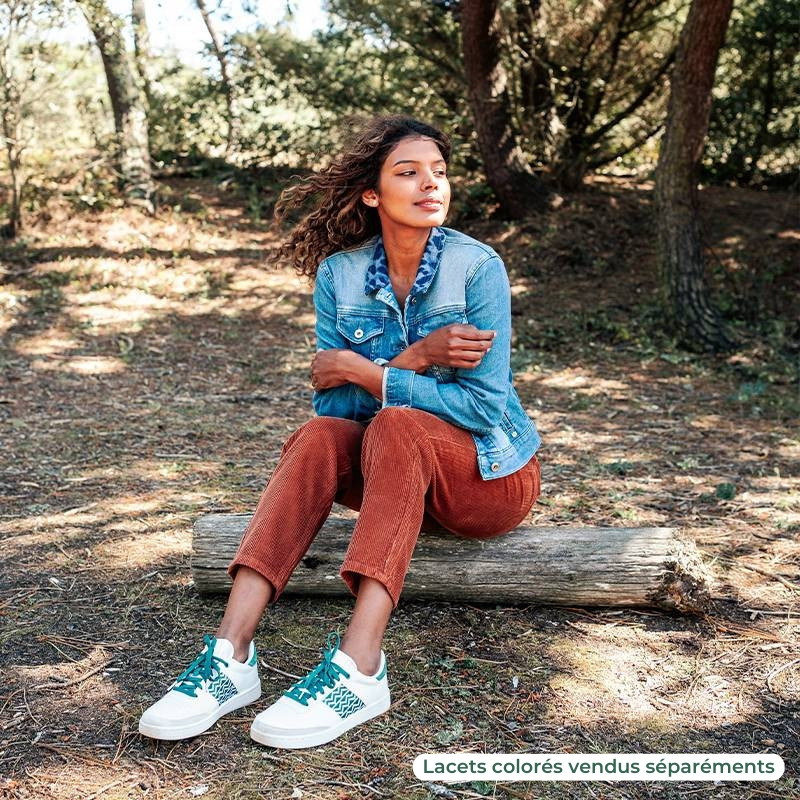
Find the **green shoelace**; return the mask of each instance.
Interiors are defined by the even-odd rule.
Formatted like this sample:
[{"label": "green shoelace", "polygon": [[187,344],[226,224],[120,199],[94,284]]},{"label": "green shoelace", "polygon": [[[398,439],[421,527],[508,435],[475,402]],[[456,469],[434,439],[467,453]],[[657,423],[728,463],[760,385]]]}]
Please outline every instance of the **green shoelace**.
[{"label": "green shoelace", "polygon": [[214,672],[219,672],[219,665],[228,666],[228,662],[213,654],[216,643],[216,636],[204,635],[205,652],[201,652],[191,663],[187,668],[174,682],[173,689],[188,696],[197,697],[196,693],[203,683],[210,680]]},{"label": "green shoelace", "polygon": [[323,692],[325,688],[332,688],[339,679],[339,676],[350,677],[349,673],[331,660],[339,648],[340,638],[338,634],[330,633],[327,640],[327,648],[323,653],[323,661],[304,678],[293,685],[284,695],[296,701],[304,706],[308,706],[309,700],[314,700],[319,693]]}]

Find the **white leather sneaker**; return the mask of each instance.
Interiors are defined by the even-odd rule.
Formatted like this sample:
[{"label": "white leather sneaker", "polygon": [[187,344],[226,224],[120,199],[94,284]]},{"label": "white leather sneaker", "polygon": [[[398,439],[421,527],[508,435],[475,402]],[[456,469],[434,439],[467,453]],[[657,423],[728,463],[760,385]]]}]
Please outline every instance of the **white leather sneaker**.
[{"label": "white leather sneaker", "polygon": [[328,638],[322,662],[304,678],[296,683],[266,710],[258,714],[252,723],[250,734],[255,742],[273,747],[294,749],[319,746],[331,741],[353,727],[387,711],[390,703],[385,654],[381,652],[380,666],[375,675],[369,676],[361,673],[352,659],[339,649],[339,635],[332,632]]},{"label": "white leather sneaker", "polygon": [[166,694],[143,713],[139,723],[139,733],[149,737],[167,740],[177,740],[195,736],[205,731],[222,716],[257,700],[262,693],[258,671],[256,650],[253,641],[249,644],[248,660],[244,664],[233,659],[234,647],[230,640],[205,635],[203,649],[187,668],[172,684]]}]

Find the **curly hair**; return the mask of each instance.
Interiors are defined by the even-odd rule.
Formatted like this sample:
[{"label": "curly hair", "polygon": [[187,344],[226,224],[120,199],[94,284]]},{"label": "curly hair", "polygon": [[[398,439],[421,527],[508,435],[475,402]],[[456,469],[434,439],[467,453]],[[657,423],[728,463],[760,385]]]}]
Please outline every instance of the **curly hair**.
[{"label": "curly hair", "polygon": [[313,209],[294,226],[279,248],[278,255],[281,263],[290,262],[298,274],[314,279],[320,262],[334,252],[353,247],[381,231],[377,210],[361,202],[361,194],[368,189],[376,190],[382,165],[389,154],[402,139],[409,137],[428,137],[436,143],[445,162],[449,161],[451,150],[450,138],[438,129],[405,115],[385,115],[362,120],[349,119],[350,132],[343,149],[329,166],[283,191],[275,207],[275,218],[278,223],[290,213],[313,203]]}]

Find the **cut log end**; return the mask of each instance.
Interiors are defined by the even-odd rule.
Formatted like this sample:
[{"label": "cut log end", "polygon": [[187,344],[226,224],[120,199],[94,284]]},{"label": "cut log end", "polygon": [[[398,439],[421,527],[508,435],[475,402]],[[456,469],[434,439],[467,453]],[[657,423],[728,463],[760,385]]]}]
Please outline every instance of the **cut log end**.
[{"label": "cut log end", "polygon": [[708,579],[694,571],[689,570],[683,565],[676,562],[666,562],[664,574],[660,585],[650,598],[650,603],[654,606],[686,613],[702,613],[708,606],[710,601],[709,584]]},{"label": "cut log end", "polygon": [[654,606],[686,613],[700,613],[707,609],[710,603],[710,594],[711,576],[704,564],[693,540],[681,536],[676,534],[672,545],[676,558],[664,561],[664,570],[661,582],[651,598]]}]

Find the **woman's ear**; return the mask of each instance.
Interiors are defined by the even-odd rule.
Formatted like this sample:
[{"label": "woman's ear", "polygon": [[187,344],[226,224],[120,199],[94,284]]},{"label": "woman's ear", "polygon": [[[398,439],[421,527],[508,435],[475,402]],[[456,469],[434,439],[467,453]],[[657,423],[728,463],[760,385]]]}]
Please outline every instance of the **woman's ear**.
[{"label": "woman's ear", "polygon": [[376,191],[372,189],[368,189],[362,193],[362,200],[366,205],[374,208],[378,206],[378,197]]}]

